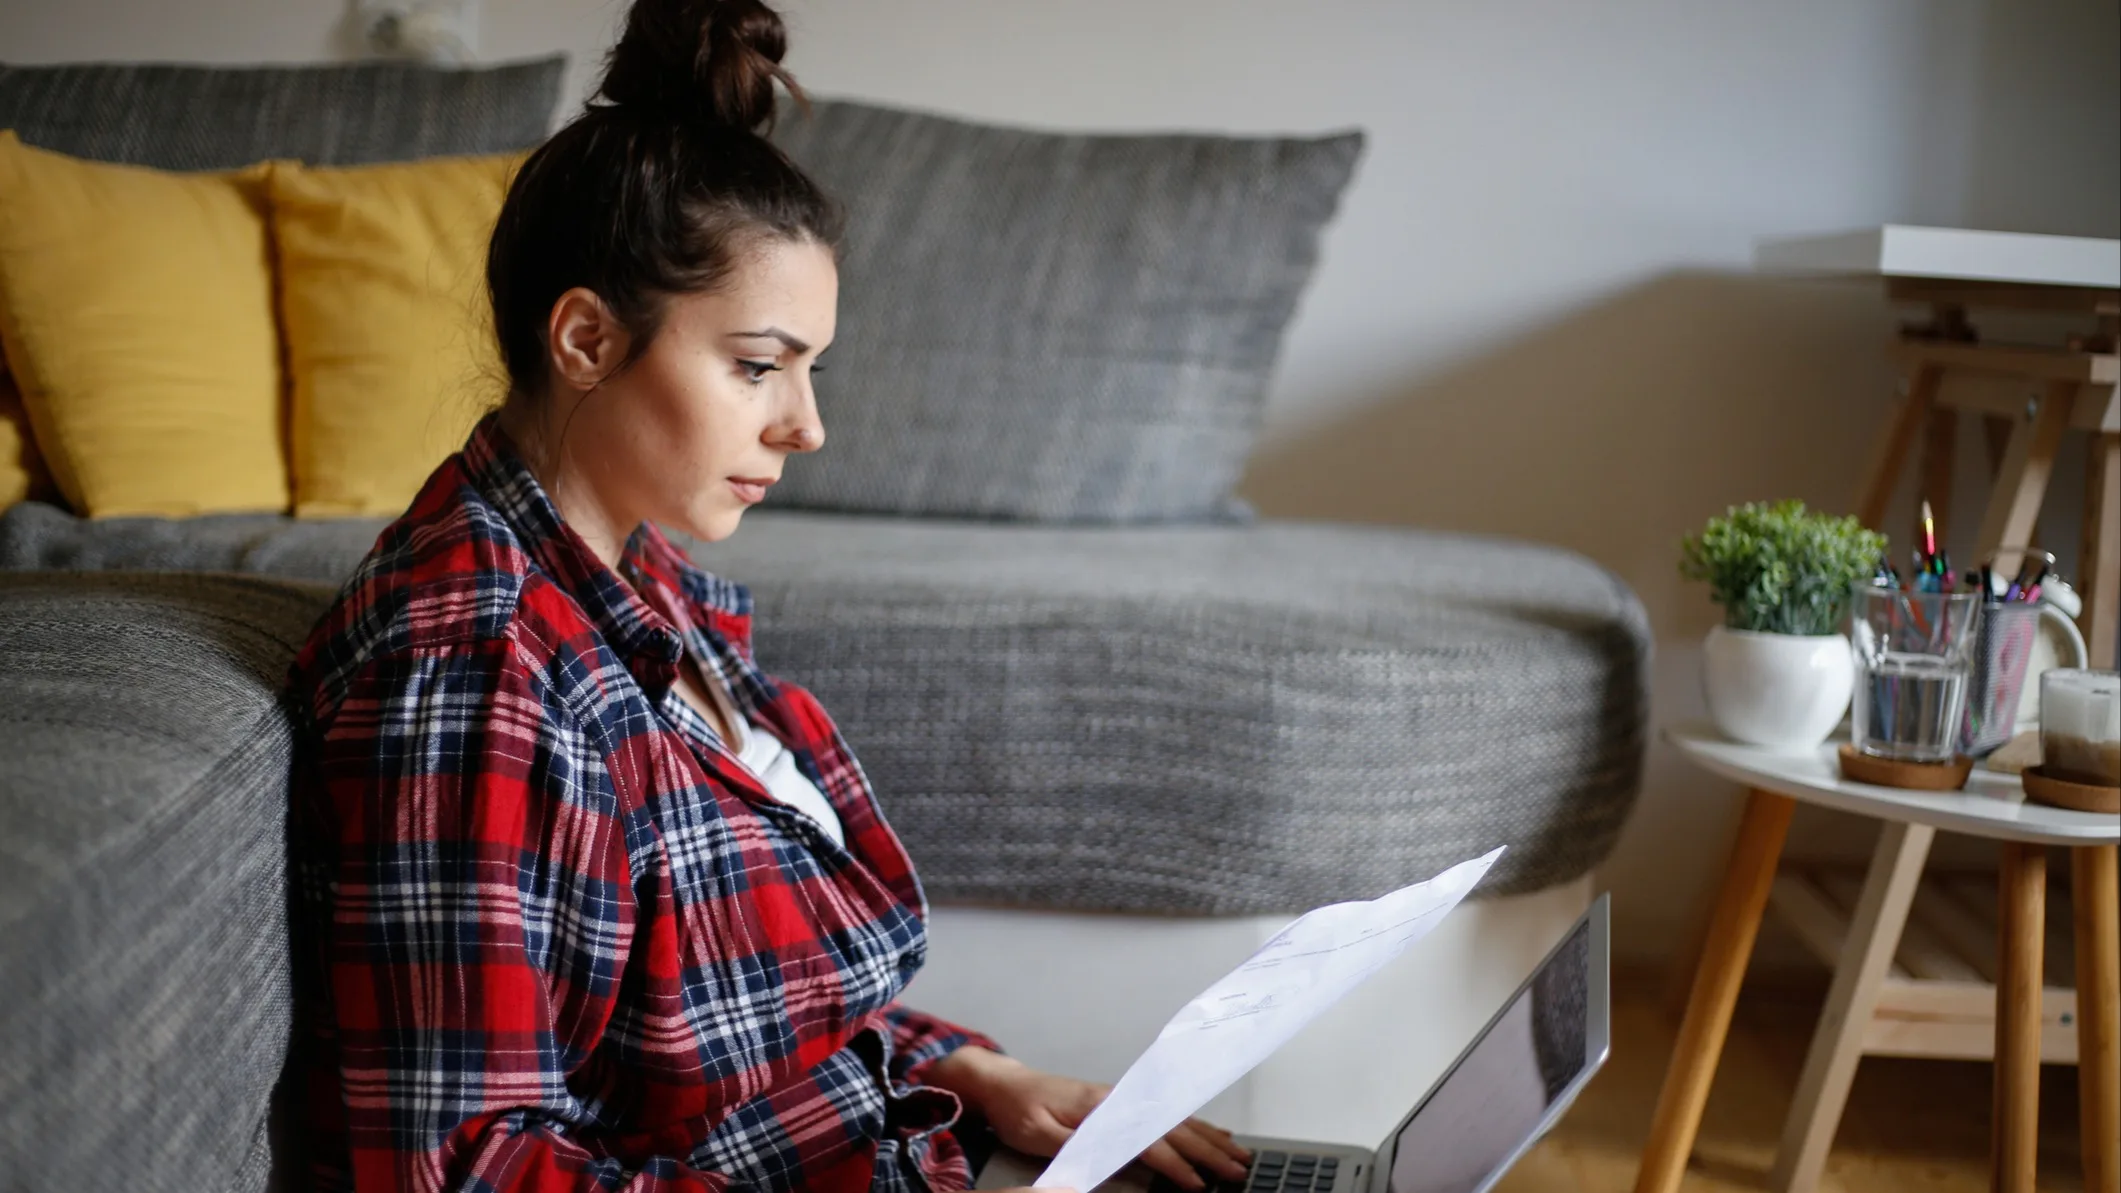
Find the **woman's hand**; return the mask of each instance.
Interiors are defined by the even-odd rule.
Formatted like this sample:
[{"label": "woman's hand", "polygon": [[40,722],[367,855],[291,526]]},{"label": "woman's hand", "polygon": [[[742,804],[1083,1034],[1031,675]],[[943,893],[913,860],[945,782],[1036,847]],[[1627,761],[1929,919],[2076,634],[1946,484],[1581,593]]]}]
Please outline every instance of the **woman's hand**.
[{"label": "woman's hand", "polygon": [[[1033,1156],[1052,1156],[1110,1091],[1110,1087],[1038,1071],[1016,1060],[976,1046],[966,1046],[933,1064],[926,1077],[927,1083],[949,1090],[979,1111],[1006,1145]],[[1224,1180],[1243,1181],[1251,1157],[1226,1131],[1198,1120],[1187,1120],[1142,1154],[1142,1162],[1190,1191],[1207,1187],[1197,1168]]]}]

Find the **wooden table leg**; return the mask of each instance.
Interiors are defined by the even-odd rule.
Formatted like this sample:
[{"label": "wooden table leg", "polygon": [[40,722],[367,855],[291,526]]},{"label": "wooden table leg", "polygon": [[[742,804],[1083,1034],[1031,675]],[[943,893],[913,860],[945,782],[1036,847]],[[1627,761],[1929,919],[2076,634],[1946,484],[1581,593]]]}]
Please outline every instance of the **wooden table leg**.
[{"label": "wooden table leg", "polygon": [[[2012,555],[2031,540],[2061,440],[2068,425],[2078,385],[2072,381],[2050,382],[2032,419],[2016,426],[1978,534],[1974,561],[1984,560],[2010,547]],[[1998,564],[2012,567],[2017,560],[2006,554]]]},{"label": "wooden table leg", "polygon": [[1672,1058],[1656,1109],[1636,1182],[1636,1193],[1673,1193],[1684,1173],[1722,1050],[1739,988],[1749,960],[1794,808],[1792,799],[1762,790],[1750,791],[1739,831],[1712,914],[1709,931]]},{"label": "wooden table leg", "polygon": [[2033,1193],[2035,1187],[2045,925],[2046,857],[2045,846],[2005,841],[1999,878],[1999,955],[1994,1060],[1991,1193]]},{"label": "wooden table leg", "polygon": [[2081,1145],[2086,1193],[2121,1193],[2121,874],[2117,874],[2116,846],[2087,846],[2072,850],[2072,876],[2076,958],[2076,1003],[2078,1022]]},{"label": "wooden table leg", "polygon": [[1925,365],[1916,369],[1906,380],[1906,390],[1874,447],[1864,486],[1857,499],[1857,517],[1862,524],[1873,529],[1883,529],[1884,516],[1891,500],[1902,465],[1912,448],[1918,431],[1926,425],[1942,382],[1943,370],[1935,365]]},{"label": "wooden table leg", "polygon": [[1862,1052],[1863,1041],[1880,988],[1889,970],[1936,830],[1895,820],[1884,824],[1835,969],[1833,984],[1811,1045],[1767,1185],[1778,1193],[1809,1193],[1818,1183]]},{"label": "wooden table leg", "polygon": [[2121,434],[2105,432],[2091,437],[2087,472],[2086,499],[2079,569],[2084,608],[2078,620],[2088,642],[2091,665],[2097,669],[2115,666],[2117,625],[2121,625]]}]

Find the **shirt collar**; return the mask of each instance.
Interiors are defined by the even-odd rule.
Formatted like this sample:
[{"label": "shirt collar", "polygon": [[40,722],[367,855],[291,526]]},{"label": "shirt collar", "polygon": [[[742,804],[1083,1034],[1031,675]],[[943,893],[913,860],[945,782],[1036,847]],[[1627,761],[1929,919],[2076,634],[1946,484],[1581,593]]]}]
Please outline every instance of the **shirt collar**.
[{"label": "shirt collar", "polygon": [[[461,455],[469,478],[509,524],[529,558],[578,603],[611,648],[645,681],[642,666],[664,683],[673,677],[684,646],[678,629],[597,556],[580,535],[567,524],[498,422],[498,413],[488,413],[472,430]],[[642,550],[648,536],[668,547],[659,534],[645,526],[628,539],[621,562],[629,566]]]}]

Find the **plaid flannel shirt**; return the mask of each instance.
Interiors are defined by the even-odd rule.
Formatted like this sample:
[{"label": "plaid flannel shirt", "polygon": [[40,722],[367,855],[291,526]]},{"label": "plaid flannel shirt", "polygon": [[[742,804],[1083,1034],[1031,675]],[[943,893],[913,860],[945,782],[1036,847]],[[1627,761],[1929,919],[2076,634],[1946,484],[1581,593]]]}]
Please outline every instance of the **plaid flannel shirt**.
[{"label": "plaid flannel shirt", "polygon": [[[651,525],[627,542],[620,579],[564,522],[489,415],[386,530],[292,665],[289,696],[304,733],[295,805],[298,1041],[314,1179],[320,1188],[371,1190],[911,1190],[968,1184],[954,1095],[918,1084],[923,1068],[963,1044],[992,1042],[894,1002],[925,957],[925,900],[910,862],[843,738],[807,690],[759,671],[751,655],[749,591],[696,568]],[[744,715],[782,740],[844,821],[844,849],[803,814],[773,799],[672,686],[685,651],[724,680]]]}]

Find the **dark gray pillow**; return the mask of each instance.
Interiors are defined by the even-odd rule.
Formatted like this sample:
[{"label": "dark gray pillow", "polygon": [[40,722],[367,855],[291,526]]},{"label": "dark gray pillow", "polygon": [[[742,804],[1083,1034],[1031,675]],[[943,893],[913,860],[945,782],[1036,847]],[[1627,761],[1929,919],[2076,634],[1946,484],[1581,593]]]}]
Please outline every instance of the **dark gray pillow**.
[{"label": "dark gray pillow", "polygon": [[774,138],[848,208],[838,339],[818,388],[829,444],[816,456],[793,459],[771,502],[818,509],[1076,522],[1127,522],[1243,516],[1229,496],[1254,442],[1280,340],[1363,144],[1359,131],[1317,139],[1057,134],[1000,128],[844,101],[783,118]]},{"label": "dark gray pillow", "polygon": [[445,155],[499,152],[537,144],[548,134],[565,58],[553,57],[478,69],[445,69],[394,63],[277,67],[235,67],[97,63],[23,67],[0,65],[0,128],[12,128],[29,145],[84,158],[179,170],[232,169],[268,158],[292,158],[319,165],[353,165]]}]

